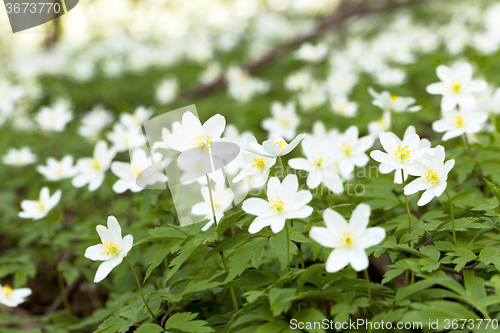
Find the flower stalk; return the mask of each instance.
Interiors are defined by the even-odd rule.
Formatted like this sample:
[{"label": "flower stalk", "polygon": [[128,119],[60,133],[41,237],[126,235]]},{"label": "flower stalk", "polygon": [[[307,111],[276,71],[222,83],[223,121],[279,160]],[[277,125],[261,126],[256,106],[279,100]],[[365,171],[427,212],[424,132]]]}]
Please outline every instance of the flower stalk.
[{"label": "flower stalk", "polygon": [[454,242],[456,247],[458,248],[458,243],[457,243],[455,226],[454,213],[452,200],[447,190],[445,190],[445,192],[448,198],[450,209],[451,218],[452,224],[452,229]]},{"label": "flower stalk", "polygon": [[404,172],[402,168],[401,171],[402,180],[403,188],[403,194],[405,198],[406,208],[407,209],[409,228],[408,233],[411,234],[411,228],[412,230],[411,221],[411,216],[408,201],[407,195],[404,192],[405,183],[404,178]]}]

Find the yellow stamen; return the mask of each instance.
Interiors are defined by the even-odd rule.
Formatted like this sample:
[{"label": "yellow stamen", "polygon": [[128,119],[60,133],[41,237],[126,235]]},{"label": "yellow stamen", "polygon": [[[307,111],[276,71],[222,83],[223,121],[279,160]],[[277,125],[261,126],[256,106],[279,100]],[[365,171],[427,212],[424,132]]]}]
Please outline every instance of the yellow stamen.
[{"label": "yellow stamen", "polygon": [[340,239],[341,247],[345,247],[349,248],[353,246],[353,239],[350,231],[345,231],[347,232],[344,232]]},{"label": "yellow stamen", "polygon": [[199,135],[194,139],[193,139],[195,147],[203,151],[207,151],[211,148],[211,144],[213,141],[212,137],[207,135]]},{"label": "yellow stamen", "polygon": [[313,162],[317,167],[321,167],[321,166],[323,162],[323,157],[320,155],[314,155],[313,158]]},{"label": "yellow stamen", "polygon": [[275,142],[281,149],[282,150],[284,150],[288,144],[287,143],[284,139],[280,139],[282,140],[279,140]]},{"label": "yellow stamen", "polygon": [[272,200],[272,199],[269,201],[271,205],[268,207],[274,210],[279,213],[283,212],[285,203],[279,198],[281,197],[277,197],[277,200]]},{"label": "yellow stamen", "polygon": [[93,158],[91,167],[96,170],[99,170],[101,167],[101,165],[99,161],[95,158]]},{"label": "yellow stamen", "polygon": [[454,92],[458,94],[459,92],[460,94],[461,88],[461,81],[459,80],[454,80],[453,82],[452,80],[452,85],[451,87]]},{"label": "yellow stamen", "polygon": [[254,158],[251,162],[251,167],[258,170],[258,171],[262,171],[265,168],[266,164],[265,158]]},{"label": "yellow stamen", "polygon": [[352,152],[352,148],[350,144],[342,144],[342,148],[341,149],[346,155],[350,155]]},{"label": "yellow stamen", "polygon": [[400,96],[396,95],[392,95],[391,97],[391,101],[393,102]]},{"label": "yellow stamen", "polygon": [[402,162],[408,162],[414,153],[414,150],[411,150],[406,144],[403,148],[400,144],[397,149],[394,157]]},{"label": "yellow stamen", "polygon": [[37,208],[42,211],[45,209],[45,202],[40,200],[39,198],[37,201],[36,199]]},{"label": "yellow stamen", "polygon": [[424,173],[423,177],[426,181],[427,182],[432,184],[433,185],[438,183],[439,181],[439,176],[435,170],[431,168],[427,168],[426,171],[426,173]]},{"label": "yellow stamen", "polygon": [[9,297],[13,292],[15,290],[8,285],[6,285],[2,287],[3,292],[4,292],[6,297]]},{"label": "yellow stamen", "polygon": [[289,125],[289,123],[288,119],[284,118],[281,118],[280,120],[280,124],[285,127]]},{"label": "yellow stamen", "polygon": [[114,242],[105,241],[101,246],[102,250],[101,255],[110,255],[114,257],[116,256],[116,255],[119,251],[119,246]]},{"label": "yellow stamen", "polygon": [[56,172],[57,175],[62,176],[64,173],[64,169],[62,167],[58,167],[55,172]]},{"label": "yellow stamen", "polygon": [[455,116],[453,120],[454,124],[458,127],[462,127],[464,126],[464,122],[463,117],[459,116]]}]

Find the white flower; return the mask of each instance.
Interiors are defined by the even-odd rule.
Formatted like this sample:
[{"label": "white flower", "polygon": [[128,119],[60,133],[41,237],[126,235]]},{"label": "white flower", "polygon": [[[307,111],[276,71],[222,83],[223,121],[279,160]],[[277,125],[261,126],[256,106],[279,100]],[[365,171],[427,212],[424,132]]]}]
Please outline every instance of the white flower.
[{"label": "white flower", "polygon": [[318,82],[312,82],[305,90],[301,92],[298,96],[299,103],[303,110],[303,111],[307,112],[319,107],[326,102],[327,98],[325,87],[324,85]]},{"label": "white flower", "polygon": [[259,198],[251,198],[244,201],[241,208],[247,213],[257,216],[250,226],[248,231],[252,234],[256,233],[267,226],[271,226],[272,231],[276,233],[280,232],[285,226],[286,219],[299,218],[309,217],[313,210],[307,203],[311,202],[312,196],[310,192],[306,190],[298,191],[298,181],[296,175],[288,174],[281,184],[277,177],[272,177],[267,184],[267,201]]},{"label": "white flower", "polygon": [[54,157],[49,157],[46,161],[47,165],[38,165],[36,169],[41,174],[49,181],[56,181],[72,177],[78,172],[77,168],[73,164],[73,157],[70,155],[65,155],[59,163]]},{"label": "white flower", "polygon": [[140,126],[150,118],[154,111],[154,108],[147,108],[143,106],[139,106],[133,114],[125,113],[120,114],[120,123],[126,127],[126,128],[133,129]]},{"label": "white flower", "polygon": [[199,119],[192,112],[188,111],[183,114],[182,121],[182,133],[175,133],[167,137],[166,142],[170,148],[182,152],[177,159],[179,167],[199,164],[206,175],[213,172],[212,161],[216,171],[220,167],[222,163],[218,157],[218,154],[225,155],[233,152],[227,149],[240,149],[235,145],[224,145],[222,149],[213,150],[213,145],[218,142],[224,142],[220,139],[225,127],[225,118],[219,114],[214,115],[202,125]]},{"label": "white flower", "polygon": [[482,80],[473,80],[472,78],[473,70],[471,65],[467,63],[462,63],[451,68],[443,65],[438,66],[436,72],[441,82],[429,84],[426,89],[429,94],[442,95],[441,105],[442,111],[449,111],[458,106],[468,108],[476,105],[476,101],[473,94],[485,90],[487,86],[486,82]]},{"label": "white flower", "polygon": [[300,122],[295,110],[295,104],[289,101],[286,105],[279,102],[273,102],[271,106],[271,111],[273,118],[267,118],[262,121],[262,128],[268,131],[270,137],[282,137],[289,140],[295,137],[297,128]]},{"label": "white flower", "polygon": [[56,191],[51,197],[48,187],[43,187],[40,192],[39,200],[23,200],[21,203],[21,208],[24,210],[20,212],[19,211],[18,216],[26,219],[30,218],[34,220],[40,219],[46,216],[50,210],[56,206],[60,200],[61,196],[61,190]]},{"label": "white flower", "polygon": [[60,101],[51,107],[44,106],[40,110],[36,116],[35,120],[42,131],[50,132],[53,131],[59,132],[64,131],[67,123],[73,119],[73,113],[69,110],[67,102]]},{"label": "white flower", "polygon": [[370,135],[374,137],[378,137],[378,133],[389,130],[391,127],[391,112],[389,111],[384,111],[382,117],[377,120],[373,121],[368,124],[368,130]]},{"label": "white flower", "polygon": [[76,167],[78,170],[78,174],[71,180],[74,187],[82,187],[87,184],[89,184],[88,191],[94,191],[101,185],[105,177],[105,173],[110,166],[112,160],[116,154],[116,151],[112,148],[108,149],[106,142],[101,140],[102,141],[98,141],[94,149],[94,153],[92,158],[80,158],[77,162]]},{"label": "white flower", "polygon": [[236,183],[247,177],[251,178],[249,182],[252,187],[258,188],[266,183],[270,172],[270,168],[276,163],[276,158],[268,157],[262,157],[262,156],[247,152],[242,152],[243,160],[243,164],[244,166],[240,173],[233,179],[233,183]]},{"label": "white flower", "polygon": [[215,80],[222,74],[222,70],[220,64],[216,62],[210,62],[207,67],[206,70],[199,75],[199,82],[203,84],[206,84]]},{"label": "white flower", "polygon": [[331,99],[331,105],[333,113],[346,117],[355,117],[357,113],[358,106],[358,102],[351,102],[344,96],[338,96]]},{"label": "white flower", "polygon": [[176,77],[171,77],[162,80],[157,86],[155,94],[156,101],[160,104],[163,105],[171,103],[175,100],[179,91],[179,83]]},{"label": "white flower", "polygon": [[228,93],[231,97],[240,102],[245,102],[249,101],[252,97],[258,94],[267,92],[270,88],[269,82],[262,80],[258,78],[251,77],[247,72],[238,67],[231,66],[228,70],[226,74],[226,78],[228,83]]},{"label": "white flower", "polygon": [[500,88],[495,88],[489,85],[486,90],[482,92],[477,94],[478,107],[477,110],[479,111],[486,112],[490,115],[495,116],[500,114]]},{"label": "white flower", "polygon": [[303,60],[307,62],[313,63],[317,63],[321,61],[326,57],[328,50],[328,46],[324,43],[320,43],[315,46],[310,43],[305,43],[300,46],[299,50],[297,50],[295,55],[296,59]]},{"label": "white flower", "polygon": [[358,75],[357,75],[351,71],[347,71],[342,69],[334,72],[328,76],[326,83],[326,87],[330,96],[334,97],[339,96],[346,96],[350,94],[358,81]]},{"label": "white flower", "polygon": [[398,113],[407,111],[410,112],[415,112],[420,110],[422,106],[409,106],[415,103],[415,98],[411,97],[403,97],[396,95],[392,95],[387,91],[383,91],[382,93],[378,93],[371,87],[367,89],[374,99],[371,104],[378,106],[385,111],[389,111]]},{"label": "white flower", "polygon": [[261,156],[266,157],[274,158],[283,156],[287,154],[293,150],[300,142],[305,136],[305,134],[298,134],[289,144],[282,138],[274,138],[264,141],[261,145],[256,142],[249,142],[246,150],[250,152]]},{"label": "white flower", "polygon": [[354,270],[359,271],[368,268],[369,262],[366,254],[365,249],[378,244],[384,240],[386,233],[384,229],[380,227],[367,228],[371,211],[370,206],[366,204],[359,204],[352,213],[349,223],[337,212],[328,208],[323,212],[323,218],[326,228],[313,226],[310,232],[310,237],[324,247],[334,248],[326,261],[326,271],[332,273],[336,272],[350,264]]},{"label": "white flower", "polygon": [[[113,186],[114,193],[122,193],[128,190],[135,192],[142,191],[146,185],[152,185],[158,182],[166,183],[167,179],[162,171],[163,163],[159,164],[158,168],[152,168],[151,160],[143,149],[136,149],[132,152],[131,163],[128,163],[116,161],[111,164],[111,171],[120,178]],[[161,154],[153,154],[153,160],[156,161],[161,160]],[[138,185],[138,181],[142,186]],[[144,172],[147,168],[148,170]]]},{"label": "white flower", "polygon": [[12,86],[9,82],[5,80],[0,80],[0,113],[8,117],[14,112],[16,104],[20,98],[22,98],[25,94],[24,89],[20,86]]},{"label": "white flower", "polygon": [[339,151],[337,158],[339,171],[344,178],[349,178],[353,171],[355,166],[359,167],[364,166],[368,163],[369,159],[365,152],[367,150],[374,144],[374,138],[370,136],[359,138],[359,129],[355,126],[351,126],[336,140],[332,140],[331,144]]},{"label": "white flower", "polygon": [[12,165],[17,166],[22,166],[33,163],[37,160],[37,156],[31,152],[30,147],[22,147],[21,149],[9,148],[6,155],[3,156],[2,160],[4,164]]},{"label": "white flower", "polygon": [[78,134],[92,141],[96,141],[99,137],[101,131],[110,124],[113,120],[112,114],[101,105],[96,105],[92,110],[85,114],[82,118],[80,127],[78,129]]},{"label": "white flower", "polygon": [[384,87],[398,86],[404,83],[407,77],[407,72],[400,68],[392,68],[387,66],[383,66],[377,69],[373,74],[375,82],[380,85]]},{"label": "white flower", "polygon": [[119,265],[127,255],[133,245],[133,236],[130,234],[122,238],[121,228],[117,220],[114,216],[109,216],[107,220],[107,228],[102,225],[98,225],[96,229],[101,239],[101,244],[88,247],[85,252],[85,257],[94,261],[104,261],[99,267],[96,273],[94,281],[96,283],[100,282],[111,272],[113,268]]},{"label": "white flower", "polygon": [[182,125],[180,122],[176,121],[172,123],[172,130],[169,129],[165,127],[162,128],[161,137],[162,135],[162,139],[163,140],[154,142],[153,146],[152,147],[153,152],[154,152],[158,149],[167,149],[165,150],[171,149],[167,142],[167,138],[173,133],[178,134],[182,133]]},{"label": "white flower", "polygon": [[[214,190],[212,190],[213,206],[215,211],[215,215],[218,223],[223,216],[224,216],[224,212],[231,208],[234,195],[230,189],[225,187],[225,183],[217,183]],[[196,204],[192,208],[191,213],[195,215],[200,215],[204,217],[210,221],[202,228],[202,231],[206,231],[214,224],[213,217],[212,204],[210,200],[210,195],[209,190],[207,186],[203,186],[201,189],[201,194],[204,201]]]},{"label": "white flower", "polygon": [[460,111],[454,109],[452,110],[442,112],[442,119],[433,122],[432,126],[433,130],[439,133],[446,132],[441,139],[444,141],[457,137],[465,133],[469,134],[478,132],[482,129],[483,125],[488,118],[487,112],[471,111],[467,111],[464,109],[460,109]]},{"label": "white flower", "polygon": [[414,165],[420,177],[405,186],[404,191],[405,195],[410,195],[420,191],[425,190],[421,197],[417,203],[420,207],[430,202],[433,197],[438,197],[445,191],[447,184],[447,178],[448,174],[453,167],[455,163],[454,159],[449,160],[444,163],[445,155],[444,147],[439,145],[435,149],[433,157],[430,153],[424,153],[422,159],[415,161]]},{"label": "white flower", "polygon": [[313,78],[310,72],[304,70],[300,70],[288,76],[285,81],[285,88],[290,91],[299,91],[304,90],[313,82]]},{"label": "white flower", "polygon": [[127,127],[119,123],[117,123],[113,126],[113,130],[111,132],[107,133],[106,137],[110,140],[113,145],[113,148],[118,152],[122,152],[127,150],[136,148],[142,146],[146,143],[146,137],[144,136],[140,127],[133,128]]},{"label": "white flower", "polygon": [[426,139],[422,139],[415,133],[415,129],[413,126],[409,126],[405,132],[403,140],[400,140],[393,132],[383,132],[379,133],[380,142],[386,153],[376,149],[369,154],[375,160],[381,163],[380,168],[379,167],[381,173],[386,174],[396,170],[394,177],[394,182],[398,184],[402,184],[402,179],[400,170],[402,169],[404,173],[404,179],[406,180],[409,174],[414,176],[418,175],[414,165],[415,160],[419,159],[428,148],[430,148],[430,142]]},{"label": "white flower", "polygon": [[11,307],[16,307],[20,304],[26,301],[28,296],[32,294],[32,290],[28,288],[24,288],[14,289],[7,285],[0,285],[0,304],[2,304]]},{"label": "white flower", "polygon": [[314,145],[310,140],[304,140],[302,143],[302,149],[306,158],[296,158],[289,160],[289,164],[293,169],[302,170],[309,172],[307,179],[307,186],[312,189],[314,189],[322,183],[330,190],[336,194],[341,194],[343,191],[342,181],[337,173],[337,169],[334,164],[335,160],[334,152],[328,142],[324,142],[318,145]]}]

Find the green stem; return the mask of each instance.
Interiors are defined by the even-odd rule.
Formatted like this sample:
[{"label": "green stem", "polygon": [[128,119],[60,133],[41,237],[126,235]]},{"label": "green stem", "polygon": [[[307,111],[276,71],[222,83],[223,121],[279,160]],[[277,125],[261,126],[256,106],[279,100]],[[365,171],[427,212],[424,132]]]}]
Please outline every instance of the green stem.
[{"label": "green stem", "polygon": [[148,304],[143,293],[141,285],[137,275],[131,263],[126,256],[124,258],[132,271],[138,286],[141,296],[146,307],[153,319],[157,324],[160,324],[159,320],[156,317],[153,313]]},{"label": "green stem", "polygon": [[60,272],[57,268],[56,270],[58,283],[63,301],[64,307],[68,318],[71,319],[72,317],[72,315],[71,310],[66,291],[62,277]]},{"label": "green stem", "polygon": [[285,226],[287,242],[287,268],[289,272],[290,270],[290,241],[289,236],[288,223],[287,225],[285,221]]},{"label": "green stem", "polygon": [[282,177],[285,178],[286,175],[284,167],[282,162],[281,157],[278,157],[278,159],[281,169],[282,173]]},{"label": "green stem", "polygon": [[405,181],[404,180],[404,172],[402,168],[401,171],[402,180],[403,190],[403,194],[405,198],[406,207],[408,216],[409,228],[409,234],[411,234],[411,228],[412,230],[411,221],[411,216],[408,202],[408,198],[407,198],[406,194],[404,194]]},{"label": "green stem", "polygon": [[445,191],[448,198],[450,209],[451,218],[452,222],[452,229],[455,246],[458,248],[458,246],[456,236],[455,226],[454,213],[452,200],[447,189]]},{"label": "green stem", "polygon": [[1,326],[3,322],[3,318],[5,313],[6,307],[6,305],[3,305],[2,308],[0,315],[0,326]]},{"label": "green stem", "polygon": [[301,247],[301,243],[297,244],[299,245],[299,252],[301,264],[301,268],[304,269],[305,269],[305,262],[303,256],[302,250]]},{"label": "green stem", "polygon": [[370,281],[368,271],[366,268],[364,271],[364,275],[366,280],[367,286],[367,290],[369,301],[371,301],[371,296]]},{"label": "green stem", "polygon": [[465,133],[464,132],[463,137],[464,140],[467,153],[470,154],[471,152],[470,146],[469,142]]},{"label": "green stem", "polygon": [[[217,226],[216,216],[214,204],[211,187],[210,182],[208,175],[206,175],[207,185],[209,190],[209,194],[212,212],[214,221],[214,225]],[[238,310],[238,305],[236,299],[235,292],[233,287],[230,287],[230,291],[231,297],[233,302],[234,310]],[[219,253],[221,257],[226,273],[229,273],[228,264],[227,266],[227,261],[223,252],[224,251],[220,251]],[[219,242],[220,240],[220,235],[219,237]]]}]

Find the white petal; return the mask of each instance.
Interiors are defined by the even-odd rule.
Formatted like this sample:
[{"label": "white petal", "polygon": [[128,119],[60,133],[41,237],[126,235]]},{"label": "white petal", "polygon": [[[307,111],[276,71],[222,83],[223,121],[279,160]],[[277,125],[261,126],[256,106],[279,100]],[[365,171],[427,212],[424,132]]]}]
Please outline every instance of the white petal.
[{"label": "white petal", "polygon": [[365,251],[363,249],[357,248],[351,248],[348,254],[349,258],[349,261],[353,269],[357,271],[361,271],[367,268],[368,268],[369,263],[368,258]]},{"label": "white petal", "polygon": [[270,208],[270,204],[268,201],[258,198],[250,198],[246,200],[242,203],[242,208],[246,213],[258,216],[265,217],[269,217],[273,215],[274,211]]},{"label": "white petal", "polygon": [[117,256],[119,257],[114,257],[114,258],[103,262],[99,267],[96,273],[95,277],[94,282],[97,283],[101,281],[108,276],[111,271],[122,262],[123,258],[122,256]]},{"label": "white petal", "polygon": [[425,205],[431,201],[434,197],[434,191],[433,193],[432,189],[427,189],[422,195],[418,202],[417,203],[418,206],[422,206]]},{"label": "white petal", "polygon": [[315,241],[321,245],[325,247],[332,248],[338,245],[338,243],[334,238],[327,228],[313,226],[310,231],[309,236]]},{"label": "white petal", "polygon": [[339,271],[348,265],[349,261],[349,252],[346,248],[340,247],[342,248],[337,248],[332,251],[329,256],[326,262],[326,271],[332,273]]},{"label": "white petal", "polygon": [[327,227],[328,228],[333,231],[338,232],[344,232],[342,231],[348,230],[348,226],[347,222],[342,215],[337,212],[336,211],[329,208],[328,208],[324,210],[323,217],[324,222]]},{"label": "white petal", "polygon": [[376,245],[380,244],[385,238],[386,236],[386,230],[380,227],[370,227],[372,228],[367,228],[365,232],[356,239],[356,243],[357,247],[365,249],[366,248]]},{"label": "white petal", "polygon": [[369,222],[369,218],[371,213],[371,209],[369,205],[362,203],[361,202],[354,210],[352,214],[349,222],[349,226],[350,230],[354,232],[356,235],[360,235],[364,233]]},{"label": "white petal", "polygon": [[221,115],[220,114],[216,114],[206,121],[202,126],[204,135],[206,135],[211,136],[213,140],[215,140],[219,139],[224,131],[226,123],[226,122],[225,118]]},{"label": "white petal", "polygon": [[109,254],[108,256],[103,250],[102,244],[97,244],[99,245],[94,245],[87,248],[84,255],[88,259],[96,261],[97,260],[107,260],[113,258],[113,256]]}]

